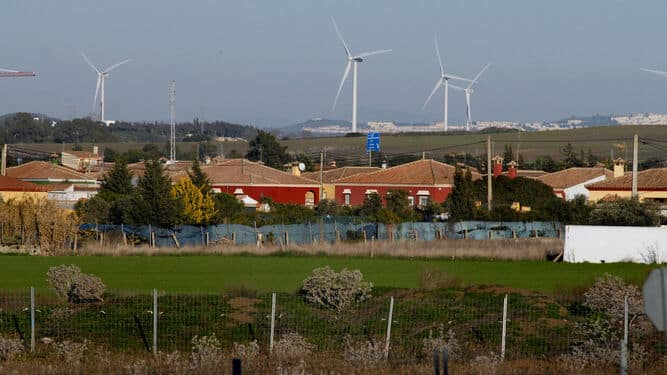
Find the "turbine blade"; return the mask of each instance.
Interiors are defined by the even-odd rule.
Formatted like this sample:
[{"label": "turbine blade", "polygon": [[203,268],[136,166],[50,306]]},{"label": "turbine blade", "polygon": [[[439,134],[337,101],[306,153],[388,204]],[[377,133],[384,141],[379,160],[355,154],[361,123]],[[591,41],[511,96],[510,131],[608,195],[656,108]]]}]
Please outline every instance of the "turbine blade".
[{"label": "turbine blade", "polygon": [[483,73],[487,70],[490,65],[491,64],[486,64],[480,71],[473,79],[471,83],[469,84],[467,88],[470,89],[474,84],[478,82],[478,80]]},{"label": "turbine blade", "polygon": [[458,76],[449,74],[445,74],[445,78],[455,80],[465,81],[468,82],[474,82],[476,81],[468,79]]},{"label": "turbine blade", "polygon": [[16,73],[18,73],[18,71],[14,70],[0,69],[1,72]]},{"label": "turbine blade", "polygon": [[441,75],[445,75],[445,72],[441,57],[439,50],[438,42],[437,39],[437,35],[435,38],[435,46],[436,52],[438,59],[439,64],[441,73]]},{"label": "turbine blade", "polygon": [[336,32],[343,46],[347,56],[349,57],[347,58],[352,58],[349,49],[344,40],[341,33],[338,28],[336,23],[333,17],[332,18],[332,22]]},{"label": "turbine blade", "polygon": [[338,89],[332,108],[332,112],[334,111],[340,94],[345,81],[349,74],[352,65],[352,61],[350,59],[347,63],[345,70],[339,85]]},{"label": "turbine blade", "polygon": [[86,55],[82,52],[81,51],[81,55],[82,55],[84,59],[87,63],[93,70],[99,74],[100,73],[102,73],[99,70]]},{"label": "turbine blade", "polygon": [[667,72],[665,71],[656,70],[650,69],[641,68],[641,70],[647,72],[659,75],[665,77],[667,77]]},{"label": "turbine blade", "polygon": [[96,104],[101,82],[102,76],[98,75],[98,78],[95,92],[94,97],[92,111],[91,113],[94,113],[95,111]]},{"label": "turbine blade", "polygon": [[393,51],[390,49],[386,49],[388,50],[381,50],[366,52],[359,54],[353,57],[354,58],[365,58],[369,56],[387,53]]},{"label": "turbine blade", "polygon": [[110,66],[106,68],[103,72],[104,73],[108,73],[113,70],[122,65],[130,61],[128,58],[127,60],[125,60]]},{"label": "turbine blade", "polygon": [[429,96],[425,102],[422,108],[423,111],[430,100],[436,92],[441,85],[442,87],[443,82],[443,78],[439,78]]},{"label": "turbine blade", "polygon": [[449,88],[457,89],[455,90],[465,91],[465,89],[459,86],[454,85],[450,83],[448,84]]}]

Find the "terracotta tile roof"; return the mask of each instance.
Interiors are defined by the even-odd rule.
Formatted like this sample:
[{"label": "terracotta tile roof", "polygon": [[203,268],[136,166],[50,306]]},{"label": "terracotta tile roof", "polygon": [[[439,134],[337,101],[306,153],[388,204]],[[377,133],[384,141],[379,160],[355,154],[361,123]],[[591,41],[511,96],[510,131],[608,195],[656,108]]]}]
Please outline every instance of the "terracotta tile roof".
[{"label": "terracotta tile roof", "polygon": [[103,155],[98,154],[90,151],[75,151],[69,150],[71,151],[64,151],[61,153],[69,154],[81,159],[103,159]]},{"label": "terracotta tile roof", "polygon": [[95,179],[73,169],[49,162],[39,161],[32,161],[18,166],[7,168],[7,174],[8,176],[24,180],[93,180]]},{"label": "terracotta tile roof", "polygon": [[[400,185],[453,185],[453,180],[456,167],[430,159],[420,160],[389,168],[370,173],[360,174],[337,180],[335,184],[356,184],[379,185],[395,184]],[[472,174],[474,180],[481,178],[480,174],[473,171]]]},{"label": "terracotta tile roof", "polygon": [[546,174],[536,178],[538,180],[555,189],[565,189],[599,177],[604,176],[608,179],[613,177],[613,172],[610,170],[603,167],[578,167],[576,168],[571,168],[556,172]]},{"label": "terracotta tile roof", "polygon": [[292,185],[320,186],[318,182],[304,177],[294,175],[290,173],[281,171],[258,163],[242,159],[231,159],[220,163],[202,166],[202,171],[207,174],[210,180],[212,185],[247,184]]},{"label": "terracotta tile roof", "polygon": [[[330,183],[340,179],[348,177],[359,174],[375,172],[381,170],[381,168],[375,167],[357,167],[347,166],[323,171],[322,174],[322,179],[324,183]],[[302,173],[301,176],[320,182],[320,171],[310,172]]]},{"label": "terracotta tile roof", "polygon": [[[517,169],[517,177],[537,178],[544,175],[548,174],[549,173],[541,170],[529,170]],[[505,170],[502,174],[506,175],[509,173]]]},{"label": "terracotta tile roof", "polygon": [[25,192],[41,192],[46,191],[45,187],[40,185],[29,182],[26,182],[13,177],[5,176],[0,176],[0,191]]},{"label": "terracotta tile roof", "polygon": [[[178,161],[173,164],[163,164],[164,171],[170,178],[173,182],[177,182],[181,179],[187,176],[187,172],[191,170],[192,162],[190,161]],[[136,163],[132,163],[127,166],[134,176],[140,177],[144,175],[145,171],[145,166],[144,162],[138,162]]]},{"label": "terracotta tile roof", "polygon": [[[654,168],[638,172],[637,179],[637,186],[638,190],[646,190],[650,191],[661,190],[667,190],[667,168]],[[632,173],[626,173],[623,176],[609,179],[591,184],[585,186],[590,190],[632,190]]]}]

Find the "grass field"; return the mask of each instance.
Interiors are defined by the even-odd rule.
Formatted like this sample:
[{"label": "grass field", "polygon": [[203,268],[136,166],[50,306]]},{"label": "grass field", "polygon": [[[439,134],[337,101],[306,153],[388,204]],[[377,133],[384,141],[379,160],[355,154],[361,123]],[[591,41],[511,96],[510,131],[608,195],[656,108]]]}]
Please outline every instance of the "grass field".
[{"label": "grass field", "polygon": [[267,292],[272,291],[293,292],[299,288],[303,279],[315,268],[328,265],[336,269],[345,268],[360,269],[367,279],[379,287],[406,288],[417,287],[420,274],[426,265],[435,267],[461,279],[464,285],[497,285],[557,294],[588,285],[597,277],[607,272],[620,276],[630,282],[640,285],[653,266],[634,264],[574,264],[539,261],[442,260],[403,259],[381,258],[370,259],[362,258],[286,255],[278,256],[258,256],[246,255],[130,256],[36,257],[12,255],[2,255],[0,259],[1,288],[46,287],[45,274],[50,266],[62,264],[76,264],[85,272],[100,276],[110,289],[137,290],[146,290],[154,288],[171,291],[188,292],[217,292],[243,286]]}]

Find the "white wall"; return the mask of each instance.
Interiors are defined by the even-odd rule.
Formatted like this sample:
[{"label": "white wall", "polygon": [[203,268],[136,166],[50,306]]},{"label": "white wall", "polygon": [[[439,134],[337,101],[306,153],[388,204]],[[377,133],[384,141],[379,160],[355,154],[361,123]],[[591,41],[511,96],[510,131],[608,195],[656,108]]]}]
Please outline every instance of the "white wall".
[{"label": "white wall", "polygon": [[584,195],[588,201],[589,195],[589,190],[585,188],[585,185],[605,180],[607,176],[603,175],[576,185],[572,186],[568,188],[564,189],[565,199],[568,201],[574,199],[578,195]]},{"label": "white wall", "polygon": [[629,227],[607,226],[588,226],[570,225],[565,228],[564,262],[586,262],[597,263],[624,262],[649,263],[654,259],[661,263],[667,261],[667,226],[659,227]]}]

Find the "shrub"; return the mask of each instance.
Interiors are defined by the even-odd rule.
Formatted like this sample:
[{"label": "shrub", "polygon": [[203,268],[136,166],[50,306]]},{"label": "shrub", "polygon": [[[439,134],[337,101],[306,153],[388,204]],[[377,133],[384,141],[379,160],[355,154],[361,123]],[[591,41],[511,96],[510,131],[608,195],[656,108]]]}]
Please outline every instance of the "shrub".
[{"label": "shrub", "polygon": [[97,301],[102,301],[102,295],[104,294],[106,287],[100,278],[91,274],[84,274],[76,265],[60,265],[62,266],[51,267],[47,273],[47,280],[50,286],[53,288],[57,295],[71,303],[81,303]]},{"label": "shrub", "polygon": [[352,341],[351,337],[348,335],[345,339],[345,343],[343,353],[343,357],[346,361],[357,364],[363,367],[373,367],[384,361],[384,348],[381,342],[368,340],[357,342]]},{"label": "shrub", "polygon": [[299,334],[295,332],[281,336],[283,337],[275,343],[272,353],[277,361],[278,367],[277,366],[278,373],[285,374],[289,374],[304,373],[305,361],[315,347],[309,343]]},{"label": "shrub", "polygon": [[462,286],[462,282],[461,278],[451,275],[432,266],[427,266],[420,272],[419,284],[420,288],[425,290],[444,289],[459,288]]},{"label": "shrub", "polygon": [[191,362],[194,367],[203,371],[212,370],[218,367],[221,361],[222,352],[219,340],[218,340],[213,333],[211,336],[195,336],[192,340],[192,345]]},{"label": "shrub", "polygon": [[86,339],[84,342],[80,343],[68,341],[64,341],[56,344],[55,350],[57,354],[66,365],[73,367],[78,367],[83,359],[84,355],[88,348]]},{"label": "shrub", "polygon": [[233,343],[233,350],[232,350],[234,358],[239,358],[245,361],[253,361],[260,353],[260,348],[257,340],[254,340],[248,344],[240,344],[236,342]]},{"label": "shrub", "polygon": [[429,337],[422,340],[422,353],[424,357],[429,358],[433,355],[433,352],[436,348],[439,352],[442,348],[446,348],[448,353],[449,358],[456,359],[459,354],[459,345],[454,333],[451,329],[445,332],[444,325],[440,323],[438,330],[438,335],[434,337],[432,331],[429,332]]},{"label": "shrub", "polygon": [[343,269],[339,272],[336,272],[328,266],[327,267],[317,268],[313,270],[311,275],[303,281],[302,293],[304,293],[306,300],[312,303],[341,312],[354,303],[361,302],[370,298],[372,289],[372,283],[363,281],[363,274],[358,270],[351,270]]},{"label": "shrub", "polygon": [[17,355],[24,351],[24,347],[22,341],[18,339],[4,337],[0,336],[0,362],[5,361],[9,361]]}]

